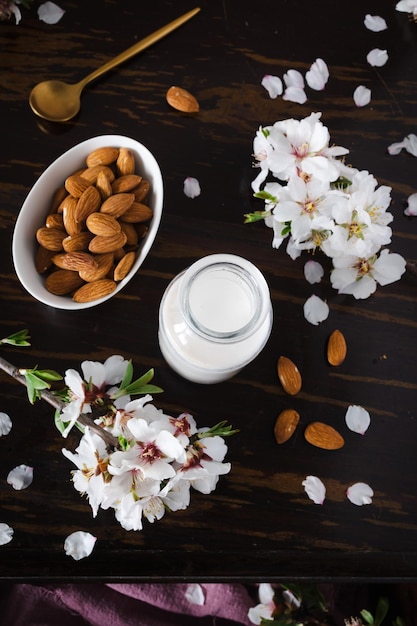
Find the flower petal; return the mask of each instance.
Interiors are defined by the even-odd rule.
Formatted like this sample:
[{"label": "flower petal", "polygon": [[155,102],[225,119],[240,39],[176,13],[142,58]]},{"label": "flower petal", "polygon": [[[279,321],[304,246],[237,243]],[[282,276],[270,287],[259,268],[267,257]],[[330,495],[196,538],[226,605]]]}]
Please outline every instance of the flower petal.
[{"label": "flower petal", "polygon": [[194,198],[200,195],[201,191],[200,185],[198,180],[195,178],[191,177],[187,177],[184,181],[184,187],[183,189],[186,196],[193,199]]},{"label": "flower petal", "polygon": [[278,76],[266,75],[262,78],[261,84],[268,92],[270,99],[274,99],[282,94],[283,90],[282,80]]},{"label": "flower petal", "polygon": [[310,260],[305,263],[304,268],[304,274],[307,281],[311,284],[320,283],[322,278],[324,274],[324,270],[320,263]]},{"label": "flower petal", "polygon": [[386,64],[388,58],[388,54],[386,50],[382,50],[378,48],[375,48],[368,53],[367,58],[368,63],[372,66],[377,67],[381,67]]},{"label": "flower petal", "polygon": [[387,29],[387,24],[384,18],[377,15],[373,16],[369,14],[365,15],[364,23],[366,28],[374,32],[379,32]]},{"label": "flower petal", "polygon": [[89,556],[93,549],[97,538],[90,533],[82,531],[75,531],[65,538],[64,547],[66,555],[70,556],[75,560],[79,560]]},{"label": "flower petal", "polygon": [[371,90],[363,85],[359,85],[355,90],[353,96],[354,101],[357,107],[361,107],[365,106],[369,104],[371,100]]},{"label": "flower petal", "polygon": [[369,427],[370,423],[370,416],[368,411],[360,406],[352,405],[348,407],[345,417],[346,424],[348,428],[352,431],[363,435]]},{"label": "flower petal", "polygon": [[309,498],[316,504],[323,504],[324,500],[325,500],[326,490],[325,486],[321,480],[316,476],[311,475],[306,477],[306,478],[302,483]]},{"label": "flower petal", "polygon": [[303,88],[295,87],[296,86],[291,86],[286,88],[283,96],[283,100],[288,101],[294,102],[300,104],[306,103],[307,97]]},{"label": "flower petal", "polygon": [[405,210],[404,209],[404,214],[408,216],[417,216],[417,193],[414,193],[409,196],[407,200],[407,206]]},{"label": "flower petal", "polygon": [[8,414],[4,413],[5,412],[0,412],[0,436],[4,436],[8,434],[11,430],[12,426],[12,422],[11,419]]},{"label": "flower petal", "polygon": [[318,91],[323,90],[327,82],[329,77],[329,73],[327,65],[323,59],[317,58],[305,75],[306,81],[309,87],[313,89]]},{"label": "flower petal", "polygon": [[22,490],[28,487],[32,483],[33,479],[33,468],[23,464],[16,467],[10,471],[7,477],[7,483],[11,485],[15,490]]},{"label": "flower petal", "polygon": [[329,308],[327,304],[322,299],[315,295],[311,295],[307,300],[304,305],[304,313],[305,319],[313,325],[317,325],[328,317],[329,313]]},{"label": "flower petal", "polygon": [[56,24],[61,19],[65,12],[64,10],[54,3],[48,1],[39,6],[38,11],[38,16],[40,20],[48,24]]},{"label": "flower petal", "polygon": [[348,499],[354,504],[358,506],[366,505],[372,503],[372,498],[374,493],[371,487],[367,483],[359,482],[354,484],[349,487],[346,494]]},{"label": "flower petal", "polygon": [[12,540],[14,531],[8,524],[4,523],[0,523],[0,545],[4,545],[8,543]]},{"label": "flower petal", "polygon": [[205,598],[204,591],[200,584],[189,584],[185,592],[185,596],[189,603],[202,606],[205,604]]}]

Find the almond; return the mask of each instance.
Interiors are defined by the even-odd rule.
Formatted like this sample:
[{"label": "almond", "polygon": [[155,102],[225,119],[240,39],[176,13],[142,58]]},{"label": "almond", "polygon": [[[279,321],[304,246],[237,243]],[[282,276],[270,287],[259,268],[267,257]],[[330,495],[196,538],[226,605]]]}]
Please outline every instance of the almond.
[{"label": "almond", "polygon": [[119,222],[121,227],[122,232],[126,235],[126,244],[124,245],[131,246],[136,246],[139,240],[139,236],[136,227],[132,223],[126,222]]},{"label": "almond", "polygon": [[329,425],[321,422],[312,422],[305,428],[305,438],[311,445],[328,450],[336,450],[344,446],[344,440],[338,431]]},{"label": "almond", "polygon": [[100,172],[97,177],[96,185],[96,189],[98,190],[103,201],[112,195],[113,191],[111,182],[108,176],[104,172]]},{"label": "almond", "polygon": [[68,194],[67,190],[66,190],[64,185],[56,190],[53,196],[50,211],[50,213],[54,213],[58,212],[58,209],[61,203]]},{"label": "almond", "polygon": [[96,166],[89,167],[81,172],[81,177],[85,178],[91,182],[91,183],[96,184],[99,174],[106,175],[110,182],[111,182],[115,179],[115,175],[112,169],[106,165],[94,165]]},{"label": "almond", "polygon": [[166,94],[166,99],[169,105],[175,109],[183,112],[190,113],[195,113],[199,111],[199,104],[196,98],[190,93],[184,89],[176,86],[171,86],[168,90]]},{"label": "almond", "polygon": [[115,218],[110,215],[103,213],[98,212],[94,212],[88,216],[86,221],[86,225],[89,231],[95,235],[110,236],[119,233],[121,230],[121,225]]},{"label": "almond", "polygon": [[65,230],[68,235],[74,235],[82,231],[82,224],[77,221],[75,217],[77,204],[77,199],[69,195],[63,204],[63,223]]},{"label": "almond", "polygon": [[63,240],[63,248],[65,252],[71,252],[86,251],[90,242],[94,235],[90,231],[86,230],[81,232],[70,235]]},{"label": "almond", "polygon": [[85,178],[77,174],[75,174],[68,177],[65,181],[65,188],[70,195],[76,198],[80,198],[83,193],[92,183]]},{"label": "almond", "polygon": [[118,174],[122,176],[135,173],[135,159],[134,155],[130,149],[123,147],[119,149],[119,155],[116,162],[116,166]]},{"label": "almond", "polygon": [[301,390],[302,384],[302,380],[301,375],[296,365],[288,358],[280,355],[277,366],[278,376],[284,391],[290,395],[296,395]]},{"label": "almond", "polygon": [[119,149],[114,147],[100,147],[93,151],[87,156],[86,161],[87,166],[91,167],[99,165],[109,165],[117,161]]},{"label": "almond", "polygon": [[74,291],[82,286],[84,281],[79,276],[78,272],[65,269],[59,269],[48,275],[45,281],[46,289],[51,293],[58,295],[66,295]]},{"label": "almond", "polygon": [[40,274],[42,274],[49,270],[53,264],[52,262],[52,258],[55,254],[55,251],[49,250],[40,245],[37,249],[35,256],[35,265],[36,271]]},{"label": "almond", "polygon": [[136,223],[149,221],[153,217],[153,212],[151,208],[146,205],[137,202],[133,202],[130,208],[125,211],[120,217],[120,220],[124,222]]},{"label": "almond", "polygon": [[94,255],[94,259],[96,263],[96,267],[83,269],[79,271],[79,275],[84,281],[89,282],[95,281],[104,278],[109,275],[113,268],[114,260],[114,255],[113,251],[108,253]]},{"label": "almond", "polygon": [[278,417],[275,423],[274,430],[275,438],[278,444],[283,443],[290,439],[294,432],[298,424],[300,417],[297,411],[290,409],[286,409],[281,412]]},{"label": "almond", "polygon": [[69,253],[61,253],[54,256],[52,260],[54,264],[58,267],[62,269],[66,269],[75,271],[79,272],[81,270],[89,268],[91,269],[97,267],[97,263],[92,255],[86,252],[71,252]]},{"label": "almond", "polygon": [[36,238],[39,244],[45,248],[57,252],[63,249],[62,243],[67,233],[62,229],[54,228],[49,228],[45,226],[40,228],[36,232]]},{"label": "almond", "polygon": [[329,363],[334,366],[338,366],[342,364],[346,358],[347,352],[347,347],[345,339],[343,335],[340,331],[336,329],[330,335],[327,347],[327,358]]},{"label": "almond", "polygon": [[103,202],[100,208],[101,212],[111,215],[113,217],[118,218],[130,208],[133,203],[135,198],[134,194],[130,193],[119,193],[111,196]]},{"label": "almond", "polygon": [[141,181],[141,176],[134,174],[126,174],[128,175],[121,176],[115,179],[112,184],[112,193],[120,193],[129,192],[133,190],[138,186]]},{"label": "almond", "polygon": [[138,186],[134,191],[135,199],[136,202],[143,202],[146,198],[148,194],[150,188],[150,184],[149,181],[142,179]]},{"label": "almond", "polygon": [[49,228],[53,228],[64,229],[63,218],[62,214],[58,213],[54,213],[50,214],[46,217],[45,226]]},{"label": "almond", "polygon": [[111,293],[116,289],[117,285],[112,279],[103,279],[96,281],[87,283],[73,293],[73,300],[79,303],[84,303],[93,301],[101,298]]},{"label": "almond", "polygon": [[99,191],[93,186],[89,186],[85,191],[78,200],[75,211],[75,218],[78,223],[83,223],[90,214],[97,211],[99,209],[101,202],[101,197]]},{"label": "almond", "polygon": [[121,258],[114,271],[114,280],[119,281],[123,279],[128,274],[132,267],[135,261],[136,257],[135,252],[131,251],[126,254]]},{"label": "almond", "polygon": [[125,244],[127,239],[125,233],[120,232],[110,236],[104,236],[96,235],[90,242],[88,247],[90,252],[100,254],[109,252],[113,252],[119,248],[123,247]]}]

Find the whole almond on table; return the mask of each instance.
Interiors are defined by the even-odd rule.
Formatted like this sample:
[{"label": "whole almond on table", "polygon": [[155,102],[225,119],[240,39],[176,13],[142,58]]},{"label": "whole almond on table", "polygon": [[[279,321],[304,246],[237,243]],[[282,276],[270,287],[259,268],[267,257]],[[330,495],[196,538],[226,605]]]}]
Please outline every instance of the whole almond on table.
[{"label": "whole almond on table", "polygon": [[64,269],[58,269],[47,276],[45,282],[46,289],[52,294],[62,296],[67,295],[73,292],[84,284],[83,280],[76,271]]},{"label": "whole almond on table", "polygon": [[76,219],[77,199],[69,195],[62,204],[63,210],[62,209],[63,222],[64,228],[68,235],[74,235],[81,232],[82,228],[82,223]]},{"label": "whole almond on table", "polygon": [[108,253],[98,254],[94,255],[94,259],[96,264],[95,267],[87,268],[79,270],[79,276],[86,282],[92,282],[104,278],[109,277],[113,269],[114,263],[114,255],[113,251]]},{"label": "whole almond on table", "polygon": [[100,208],[100,212],[108,214],[116,218],[120,217],[124,213],[129,209],[135,200],[135,197],[133,193],[118,193],[111,196],[103,202]]},{"label": "whole almond on table", "polygon": [[199,104],[196,98],[190,93],[184,89],[180,87],[176,86],[171,86],[168,90],[166,94],[166,99],[169,105],[173,107],[173,108],[182,112],[191,113],[195,113],[199,111]]},{"label": "whole almond on table", "polygon": [[284,391],[290,395],[296,395],[301,390],[302,384],[302,380],[301,375],[297,367],[293,361],[287,357],[281,355],[278,360],[277,367],[278,376]]},{"label": "whole almond on table", "polygon": [[342,364],[346,358],[347,352],[347,348],[346,341],[343,335],[340,331],[336,329],[330,335],[327,347],[327,358],[329,363],[334,366],[338,366]]},{"label": "whole almond on table", "polygon": [[115,218],[110,215],[104,213],[98,212],[94,212],[87,217],[86,224],[88,230],[95,235],[110,236],[119,233],[121,230],[121,225]]},{"label": "whole almond on table", "polygon": [[63,240],[63,249],[67,252],[76,252],[83,251],[87,250],[89,243],[94,236],[90,231],[84,229],[84,231],[70,235]]},{"label": "whole almond on table", "polygon": [[101,298],[113,292],[117,288],[117,283],[110,279],[102,279],[96,281],[87,283],[75,291],[73,295],[73,299],[75,302],[82,303],[90,302]]},{"label": "whole almond on table", "polygon": [[137,188],[135,188],[133,192],[135,196],[135,201],[140,203],[144,201],[146,198],[150,189],[150,185],[149,181],[142,179]]},{"label": "whole almond on table", "polygon": [[135,159],[134,155],[130,149],[123,147],[119,149],[119,154],[116,162],[116,166],[118,174],[122,176],[135,173]]},{"label": "whole almond on table", "polygon": [[80,223],[84,222],[91,213],[96,212],[99,208],[102,201],[100,193],[95,186],[89,186],[83,193],[79,198],[75,210],[75,220]]},{"label": "whole almond on table", "polygon": [[62,243],[67,233],[63,229],[53,228],[49,228],[45,226],[40,228],[36,232],[36,238],[39,244],[45,248],[54,251],[59,252],[64,248]]},{"label": "whole almond on table", "polygon": [[133,191],[139,184],[143,178],[141,176],[134,174],[128,174],[119,177],[114,180],[111,185],[113,193],[120,193]]},{"label": "whole almond on table", "polygon": [[119,154],[119,148],[111,147],[100,147],[93,151],[87,156],[86,161],[87,166],[91,167],[99,165],[109,165],[116,162]]},{"label": "whole almond on table", "polygon": [[126,235],[121,231],[117,233],[110,236],[103,236],[97,235],[93,237],[89,244],[89,250],[90,252],[99,254],[116,251],[118,248],[122,248],[126,243]]},{"label": "whole almond on table", "polygon": [[89,167],[81,172],[81,177],[85,178],[91,182],[91,183],[96,184],[99,176],[105,174],[111,183],[115,178],[115,174],[110,166],[100,164],[93,166]]},{"label": "whole almond on table", "polygon": [[87,269],[92,269],[97,267],[97,263],[93,255],[86,252],[80,252],[60,253],[54,256],[52,260],[54,264],[58,267],[62,269],[66,269],[75,271],[79,272],[80,270]]},{"label": "whole almond on table", "polygon": [[339,432],[329,425],[321,422],[312,422],[306,427],[304,435],[306,440],[313,446],[328,450],[333,450],[340,449],[344,444],[344,440],[342,436]]},{"label": "whole almond on table", "polygon": [[79,198],[83,193],[92,183],[85,178],[77,174],[75,174],[68,177],[65,181],[65,187],[68,193],[75,198]]},{"label": "whole almond on table", "polygon": [[300,419],[298,412],[292,409],[284,409],[279,415],[275,423],[274,429],[274,433],[276,441],[280,444],[288,441],[295,431]]},{"label": "whole almond on table", "polygon": [[103,201],[112,195],[113,191],[112,188],[112,184],[108,176],[103,172],[99,172],[96,182],[96,189],[98,190]]},{"label": "whole almond on table", "polygon": [[148,221],[153,217],[153,212],[151,208],[146,205],[137,202],[133,202],[131,206],[120,216],[120,221],[133,223],[144,222]]},{"label": "whole almond on table", "polygon": [[120,260],[114,270],[114,280],[118,282],[124,278],[128,274],[132,267],[135,261],[136,256],[134,252],[132,251],[124,255]]}]

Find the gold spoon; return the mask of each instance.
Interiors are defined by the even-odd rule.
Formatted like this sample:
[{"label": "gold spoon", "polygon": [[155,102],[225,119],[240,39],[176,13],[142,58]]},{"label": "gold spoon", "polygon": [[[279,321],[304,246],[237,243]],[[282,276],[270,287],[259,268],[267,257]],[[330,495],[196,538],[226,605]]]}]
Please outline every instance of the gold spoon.
[{"label": "gold spoon", "polygon": [[49,121],[64,122],[75,116],[80,110],[80,95],[86,85],[148,47],[174,30],[187,21],[200,11],[199,6],[178,18],[146,37],[100,67],[76,84],[70,84],[56,80],[49,80],[40,83],[33,88],[29,97],[29,103],[35,114]]}]

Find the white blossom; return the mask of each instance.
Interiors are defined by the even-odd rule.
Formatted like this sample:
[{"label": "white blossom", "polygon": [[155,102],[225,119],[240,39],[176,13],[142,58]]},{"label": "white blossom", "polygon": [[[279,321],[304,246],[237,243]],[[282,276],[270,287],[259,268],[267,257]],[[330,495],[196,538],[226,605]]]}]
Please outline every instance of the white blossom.
[{"label": "white blossom", "polygon": [[13,538],[14,531],[12,527],[5,523],[1,522],[0,525],[0,545],[4,545],[10,542]]},{"label": "white blossom", "polygon": [[311,500],[316,504],[323,504],[326,494],[326,489],[324,483],[316,476],[311,475],[306,477],[306,479],[301,483],[304,487],[306,493]]},{"label": "white blossom", "polygon": [[187,601],[194,605],[203,606],[205,603],[205,596],[204,591],[201,585],[196,583],[188,585],[185,592],[185,597]]},{"label": "white blossom", "polygon": [[10,471],[7,477],[7,483],[11,485],[15,490],[21,490],[25,489],[30,486],[33,480],[33,468],[24,464],[23,464],[16,467]]},{"label": "white blossom", "polygon": [[319,91],[324,89],[329,77],[329,71],[327,65],[323,59],[317,58],[310,68],[306,73],[306,81],[309,87],[315,90]]},{"label": "white blossom", "polygon": [[326,320],[329,314],[329,306],[322,299],[315,295],[311,295],[307,300],[304,305],[304,315],[306,320],[313,325],[317,325],[323,321]]},{"label": "white blossom", "polygon": [[366,505],[372,503],[372,499],[374,492],[371,487],[367,484],[362,482],[358,482],[350,486],[347,490],[346,494],[348,499],[354,504],[358,506]]},{"label": "white blossom", "polygon": [[253,624],[260,625],[263,620],[272,620],[275,609],[274,597],[275,593],[273,588],[270,583],[261,583],[259,586],[258,592],[260,603],[254,607],[249,609],[248,614],[249,621]]},{"label": "white blossom", "polygon": [[199,196],[201,192],[200,183],[196,178],[188,176],[184,181],[184,185],[183,189],[186,196],[193,199]]},{"label": "white blossom", "polygon": [[8,434],[11,430],[12,426],[12,421],[9,415],[3,412],[0,412],[0,436],[4,436]]},{"label": "white blossom", "polygon": [[404,211],[405,216],[417,216],[417,193],[413,193],[408,197],[407,202],[407,206]]},{"label": "white blossom", "polygon": [[324,270],[321,264],[312,260],[310,260],[305,263],[304,268],[304,274],[307,281],[311,284],[320,283],[324,275]]},{"label": "white blossom", "polygon": [[67,556],[71,556],[75,560],[80,560],[89,556],[92,552],[97,539],[97,538],[88,532],[82,531],[75,531],[66,537],[64,544],[64,550]]},{"label": "white blossom", "polygon": [[54,24],[60,21],[65,12],[65,11],[53,2],[47,1],[39,6],[38,11],[38,16],[40,20],[48,24]]},{"label": "white blossom", "polygon": [[384,18],[380,16],[376,15],[373,16],[369,14],[365,15],[364,23],[366,28],[374,32],[379,32],[387,29],[387,24]]},{"label": "white blossom", "polygon": [[409,13],[415,15],[417,15],[417,0],[400,0],[396,5],[396,10],[403,12]]},{"label": "white blossom", "polygon": [[352,405],[348,407],[345,415],[345,419],[347,427],[354,432],[364,435],[370,424],[370,415],[368,411],[362,407],[356,405]]},{"label": "white blossom", "polygon": [[388,54],[386,50],[378,49],[380,48],[376,48],[372,50],[367,54],[367,62],[372,66],[377,67],[381,67],[387,63],[388,59]]},{"label": "white blossom", "polygon": [[357,107],[361,107],[365,106],[369,104],[371,100],[371,90],[363,85],[359,85],[355,90],[353,94],[354,103]]},{"label": "white blossom", "polygon": [[275,99],[276,97],[281,95],[283,91],[283,86],[281,78],[278,77],[278,76],[266,75],[262,78],[261,84],[267,91],[271,99]]}]

